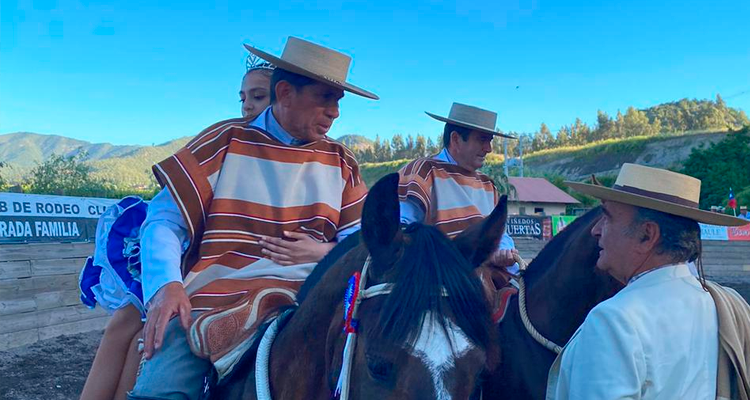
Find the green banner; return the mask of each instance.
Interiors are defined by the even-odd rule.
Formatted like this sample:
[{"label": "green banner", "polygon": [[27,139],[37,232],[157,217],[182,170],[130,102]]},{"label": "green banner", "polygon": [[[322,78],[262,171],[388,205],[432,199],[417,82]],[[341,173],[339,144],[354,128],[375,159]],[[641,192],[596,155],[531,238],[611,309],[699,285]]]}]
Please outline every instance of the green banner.
[{"label": "green banner", "polygon": [[552,216],[552,232],[553,236],[556,235],[569,224],[577,218],[576,216]]}]

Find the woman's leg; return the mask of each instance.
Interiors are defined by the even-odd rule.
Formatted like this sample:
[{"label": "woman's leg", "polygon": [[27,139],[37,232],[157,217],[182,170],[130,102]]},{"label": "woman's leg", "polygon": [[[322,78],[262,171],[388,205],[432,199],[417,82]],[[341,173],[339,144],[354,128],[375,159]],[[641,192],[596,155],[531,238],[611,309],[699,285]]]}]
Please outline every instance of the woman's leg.
[{"label": "woman's leg", "polygon": [[141,359],[141,354],[138,350],[139,338],[142,338],[142,328],[133,336],[122,371],[120,379],[114,398],[116,400],[127,400],[127,392],[131,391],[135,384],[138,369]]},{"label": "woman's leg", "polygon": [[116,311],[108,323],[101,341],[81,395],[81,400],[89,400],[112,399],[119,384],[129,347],[133,337],[142,327],[140,319],[140,313],[134,305],[130,305]]}]

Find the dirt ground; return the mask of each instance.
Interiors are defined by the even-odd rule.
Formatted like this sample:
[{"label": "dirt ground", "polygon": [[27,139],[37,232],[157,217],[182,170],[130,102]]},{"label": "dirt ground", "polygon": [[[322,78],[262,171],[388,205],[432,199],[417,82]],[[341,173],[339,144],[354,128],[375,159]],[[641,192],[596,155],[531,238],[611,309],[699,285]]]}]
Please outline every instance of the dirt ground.
[{"label": "dirt ground", "polygon": [[38,342],[31,345],[0,352],[0,399],[7,400],[38,400],[77,399],[82,389],[102,334],[96,331],[89,333],[59,337]]},{"label": "dirt ground", "polygon": [[[82,389],[89,369],[94,357],[102,332],[91,332],[83,334],[63,336],[43,341],[27,346],[0,352],[0,400],[37,400],[77,399]],[[720,282],[738,290],[746,300],[750,301],[750,283],[741,284],[725,282]]]}]

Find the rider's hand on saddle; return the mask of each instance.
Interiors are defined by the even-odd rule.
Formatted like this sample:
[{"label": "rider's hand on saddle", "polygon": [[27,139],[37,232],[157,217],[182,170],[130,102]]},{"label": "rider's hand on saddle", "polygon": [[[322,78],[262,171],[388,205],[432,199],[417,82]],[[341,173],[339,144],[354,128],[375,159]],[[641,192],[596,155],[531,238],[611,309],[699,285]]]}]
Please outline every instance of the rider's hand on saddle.
[{"label": "rider's hand on saddle", "polygon": [[516,262],[513,256],[518,254],[518,251],[516,249],[508,250],[501,250],[499,249],[493,253],[490,257],[489,262],[492,266],[499,267],[508,267],[513,266]]},{"label": "rider's hand on saddle", "polygon": [[150,359],[156,351],[160,349],[167,324],[174,315],[178,315],[180,319],[181,325],[186,331],[190,326],[191,322],[191,311],[192,307],[182,283],[180,282],[171,282],[159,289],[150,302],[145,325],[143,330],[144,338],[144,355],[146,359]]},{"label": "rider's hand on saddle", "polygon": [[318,262],[335,246],[336,242],[326,243],[318,242],[308,235],[303,233],[285,231],[284,236],[290,240],[265,236],[258,242],[262,247],[262,253],[277,264],[286,266],[291,265],[307,263]]}]

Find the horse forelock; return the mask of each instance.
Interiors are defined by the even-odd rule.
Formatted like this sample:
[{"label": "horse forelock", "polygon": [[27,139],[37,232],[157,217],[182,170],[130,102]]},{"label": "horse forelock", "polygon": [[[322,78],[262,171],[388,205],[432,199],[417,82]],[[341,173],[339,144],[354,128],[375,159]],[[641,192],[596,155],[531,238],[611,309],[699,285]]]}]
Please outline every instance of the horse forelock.
[{"label": "horse forelock", "polygon": [[491,346],[490,332],[491,322],[488,307],[481,284],[469,262],[464,258],[447,237],[434,227],[416,223],[405,229],[405,246],[400,257],[391,268],[387,278],[394,286],[390,294],[383,299],[380,315],[380,319],[377,323],[363,321],[369,334],[387,343],[413,350],[417,344],[424,327],[425,319],[429,316],[437,321],[446,335],[456,331],[447,321],[451,321],[472,344],[485,350]]}]

